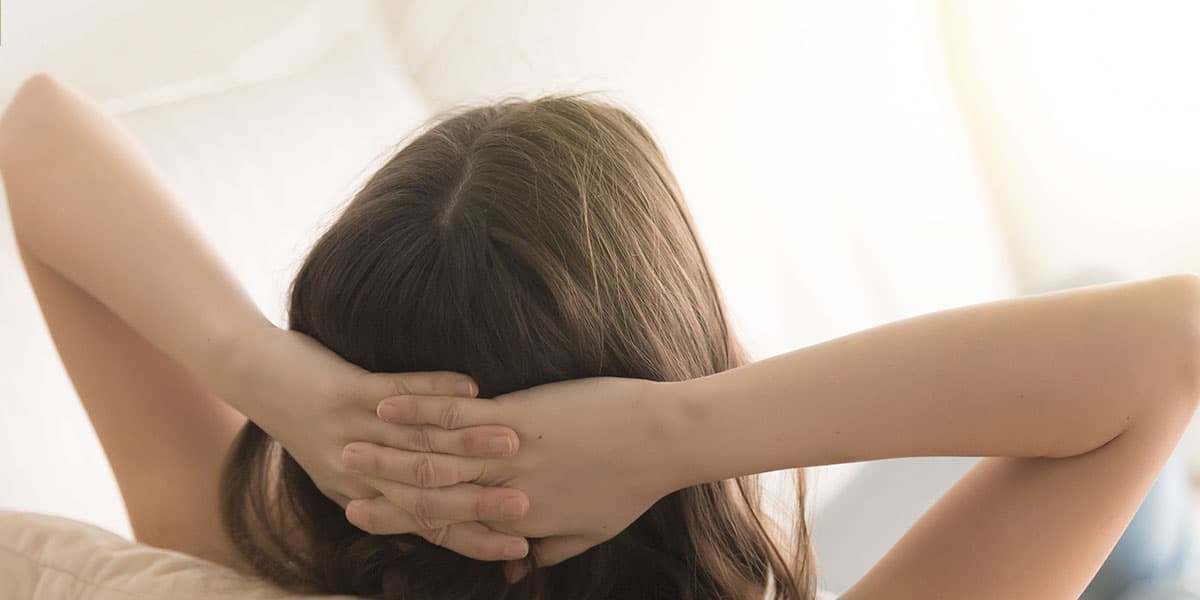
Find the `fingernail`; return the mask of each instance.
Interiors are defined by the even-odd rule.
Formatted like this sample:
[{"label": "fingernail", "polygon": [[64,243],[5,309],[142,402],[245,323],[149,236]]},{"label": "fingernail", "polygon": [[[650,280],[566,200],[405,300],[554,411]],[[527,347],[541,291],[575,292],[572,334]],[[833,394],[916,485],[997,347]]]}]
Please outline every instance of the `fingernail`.
[{"label": "fingernail", "polygon": [[509,542],[505,547],[505,555],[512,559],[517,559],[522,558],[528,553],[528,546],[527,541],[523,540]]},{"label": "fingernail", "polygon": [[344,465],[350,466],[354,460],[355,455],[358,453],[358,448],[352,445],[348,445],[343,450],[342,461]]},{"label": "fingernail", "polygon": [[352,500],[345,506],[345,515],[347,520],[353,524],[356,524],[357,514],[365,502],[361,500]]},{"label": "fingernail", "polygon": [[472,381],[463,381],[458,386],[458,393],[463,396],[474,397],[477,395],[478,391],[477,385]]},{"label": "fingernail", "polygon": [[501,508],[501,512],[505,518],[518,518],[524,516],[526,511],[525,502],[521,499],[517,497],[509,497],[502,501]]},{"label": "fingernail", "polygon": [[492,438],[489,442],[489,448],[493,455],[498,456],[508,456],[513,453],[513,446],[512,441],[509,436],[498,436]]}]

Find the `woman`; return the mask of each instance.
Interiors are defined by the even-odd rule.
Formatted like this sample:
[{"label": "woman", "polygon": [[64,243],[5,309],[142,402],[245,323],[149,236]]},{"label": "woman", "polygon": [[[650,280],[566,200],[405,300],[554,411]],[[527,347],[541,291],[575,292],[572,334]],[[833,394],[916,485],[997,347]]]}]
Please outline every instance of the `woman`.
[{"label": "woman", "polygon": [[424,132],[376,173],[311,251],[293,285],[288,331],[272,327],[172,207],[170,195],[123,134],[71,89],[40,75],[25,84],[0,121],[0,161],[19,247],[57,347],[110,458],[138,540],[200,556],[301,589],[422,598],[812,598],[814,571],[802,520],[791,538],[763,516],[750,474],[776,469],[914,455],[991,455],[949,492],[845,598],[1076,598],[1130,518],[1194,412],[1200,371],[1200,279],[1182,275],[966,307],[893,323],[749,365],[728,328],[716,288],[667,164],[643,127],[621,110],[570,97],[510,102],[459,113]]}]

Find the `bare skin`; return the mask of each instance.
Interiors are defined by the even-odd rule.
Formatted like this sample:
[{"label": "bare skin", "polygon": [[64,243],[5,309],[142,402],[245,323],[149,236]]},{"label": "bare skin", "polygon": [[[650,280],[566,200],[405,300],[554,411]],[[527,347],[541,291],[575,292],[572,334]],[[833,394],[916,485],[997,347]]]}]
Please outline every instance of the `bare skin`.
[{"label": "bare skin", "polygon": [[221,261],[175,207],[171,193],[130,138],[81,95],[45,74],[27,80],[0,119],[0,165],[19,250],[57,349],[112,466],[137,540],[244,569],[220,525],[217,490],[220,470],[234,436],[249,417],[282,443],[328,496],[344,505],[350,498],[388,497],[408,515],[392,522],[397,531],[416,533],[471,557],[492,560],[525,555],[525,539],[494,532],[476,522],[480,518],[504,519],[503,502],[512,497],[523,511],[529,501],[521,491],[464,484],[432,490],[396,484],[349,471],[342,465],[342,448],[354,439],[396,445],[415,439],[429,440],[435,450],[469,456],[493,456],[492,439],[507,439],[506,452],[516,451],[519,441],[509,428],[490,426],[454,431],[388,426],[374,417],[379,399],[398,394],[473,396],[477,388],[467,376],[451,373],[372,374],[348,363],[304,335],[275,328],[259,311]]}]

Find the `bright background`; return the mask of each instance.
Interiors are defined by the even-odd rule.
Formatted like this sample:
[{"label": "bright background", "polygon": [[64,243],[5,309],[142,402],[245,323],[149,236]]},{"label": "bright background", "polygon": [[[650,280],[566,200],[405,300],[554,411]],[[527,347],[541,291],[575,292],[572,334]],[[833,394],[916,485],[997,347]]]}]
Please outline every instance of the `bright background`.
[{"label": "bright background", "polygon": [[[754,2],[498,0],[299,1],[7,0],[0,7],[0,101],[6,101],[27,74],[46,70],[98,100],[137,136],[267,313],[281,320],[283,292],[306,246],[379,157],[438,109],[515,94],[601,89],[639,114],[659,137],[684,188],[743,340],[759,358],[912,314],[1079,283],[1197,270],[1200,262],[1200,95],[1200,4],[1188,1],[868,0]],[[65,514],[128,534],[128,523],[106,462],[57,358],[19,264],[8,224],[2,224],[0,242],[0,507]],[[837,592],[852,583],[968,465],[970,459],[917,459],[814,470],[810,512],[823,584]]]}]

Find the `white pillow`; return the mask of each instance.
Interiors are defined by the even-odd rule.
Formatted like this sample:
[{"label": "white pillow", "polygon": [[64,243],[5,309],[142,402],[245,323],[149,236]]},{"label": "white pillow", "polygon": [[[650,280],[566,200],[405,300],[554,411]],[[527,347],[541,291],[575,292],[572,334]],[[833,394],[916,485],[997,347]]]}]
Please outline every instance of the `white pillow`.
[{"label": "white pillow", "polygon": [[352,600],[352,596],[311,596],[288,593],[261,579],[242,575],[226,567],[184,554],[131,542],[98,527],[65,518],[31,513],[0,511],[0,597],[27,600],[61,600],[71,598],[86,598],[90,600],[139,600],[166,598],[177,600],[239,599],[244,600]]}]

